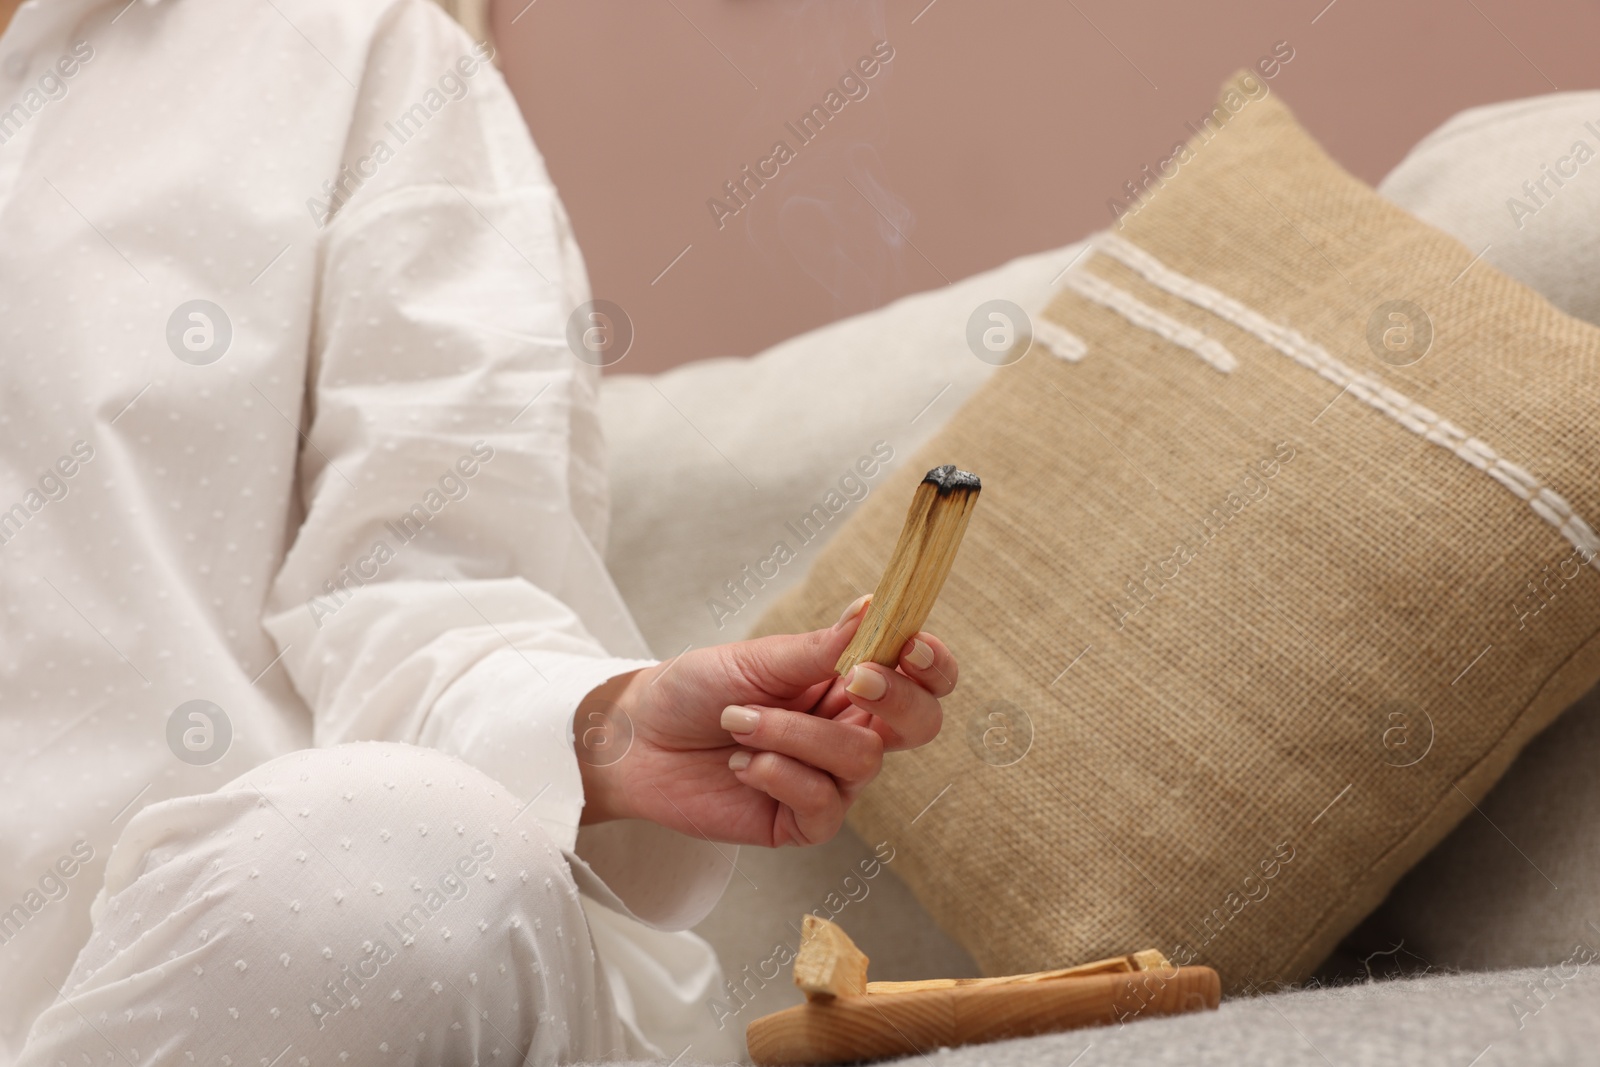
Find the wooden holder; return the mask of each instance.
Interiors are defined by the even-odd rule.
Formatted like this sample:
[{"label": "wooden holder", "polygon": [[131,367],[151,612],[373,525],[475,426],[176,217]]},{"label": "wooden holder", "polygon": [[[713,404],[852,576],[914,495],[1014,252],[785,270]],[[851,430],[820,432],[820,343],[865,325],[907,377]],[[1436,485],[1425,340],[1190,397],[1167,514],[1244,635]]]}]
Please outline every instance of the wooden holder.
[{"label": "wooden holder", "polygon": [[1179,967],[1163,971],[1099,974],[1030,983],[932,989],[915,992],[838,997],[826,1002],[810,1002],[754,1020],[747,1029],[747,1044],[754,1064],[764,1066],[839,1063],[930,1053],[938,1048],[1022,1037],[1218,1007],[1221,983],[1215,971],[1206,967]]},{"label": "wooden holder", "polygon": [[857,633],[836,663],[836,671],[842,675],[860,662],[873,662],[892,668],[898,664],[900,652],[906,641],[921,629],[945,581],[982,486],[979,477],[948,464],[930,470],[918,486],[894,551],[871,599]]},{"label": "wooden holder", "polygon": [[747,1028],[747,1046],[756,1065],[840,1063],[926,1053],[932,1049],[1018,1037],[1218,1007],[1221,981],[1208,967],[1174,967],[1160,951],[1152,949],[1056,970],[990,978],[884,982],[867,982],[868,959],[838,925],[807,914],[793,976],[808,1002],[755,1020]]}]

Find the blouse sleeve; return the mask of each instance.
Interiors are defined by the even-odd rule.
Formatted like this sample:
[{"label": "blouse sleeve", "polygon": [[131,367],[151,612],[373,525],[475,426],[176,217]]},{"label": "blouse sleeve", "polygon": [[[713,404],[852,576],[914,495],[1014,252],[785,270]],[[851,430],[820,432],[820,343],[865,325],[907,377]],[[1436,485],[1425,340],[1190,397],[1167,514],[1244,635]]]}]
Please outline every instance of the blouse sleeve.
[{"label": "blouse sleeve", "polygon": [[[312,711],[318,746],[363,739],[402,740],[455,754],[506,785],[565,850],[575,850],[583,799],[572,717],[583,696],[610,677],[654,663],[603,565],[607,491],[597,414],[598,370],[567,345],[567,321],[588,295],[584,266],[562,207],[508,91],[486,54],[430,4],[414,0],[397,4],[371,50],[356,94],[344,166],[308,205],[319,240],[318,286],[299,477],[303,515],[270,596],[266,621],[296,689]],[[688,926],[707,910],[729,874],[714,845],[636,828],[676,856],[677,868],[699,872],[679,882],[674,901],[641,898],[642,915]],[[618,888],[631,882],[627,863],[611,869]]]}]

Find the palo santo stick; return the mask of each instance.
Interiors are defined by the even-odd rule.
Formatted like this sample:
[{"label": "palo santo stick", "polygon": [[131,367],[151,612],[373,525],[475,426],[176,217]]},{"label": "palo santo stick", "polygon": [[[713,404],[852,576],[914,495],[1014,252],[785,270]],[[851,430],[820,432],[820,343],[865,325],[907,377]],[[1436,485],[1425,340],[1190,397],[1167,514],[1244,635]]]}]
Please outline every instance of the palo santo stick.
[{"label": "palo santo stick", "polygon": [[842,675],[861,662],[874,662],[893,669],[906,641],[922,628],[949,572],[968,521],[982,487],[978,476],[947,464],[930,470],[917,487],[897,544],[874,593],[856,635],[836,663],[836,672]]},{"label": "palo santo stick", "polygon": [[895,982],[867,982],[866,989],[867,994],[878,995],[906,993],[924,990],[963,987],[980,987],[1041,982],[1055,979],[1114,973],[1127,973],[1146,970],[1170,970],[1173,966],[1159,950],[1152,949],[1055,970],[986,978],[941,979]]},{"label": "palo santo stick", "polygon": [[793,967],[794,982],[805,994],[808,1000],[830,1000],[834,997],[861,995],[867,991],[868,957],[860,951],[839,926],[808,913],[803,919],[801,942]]}]

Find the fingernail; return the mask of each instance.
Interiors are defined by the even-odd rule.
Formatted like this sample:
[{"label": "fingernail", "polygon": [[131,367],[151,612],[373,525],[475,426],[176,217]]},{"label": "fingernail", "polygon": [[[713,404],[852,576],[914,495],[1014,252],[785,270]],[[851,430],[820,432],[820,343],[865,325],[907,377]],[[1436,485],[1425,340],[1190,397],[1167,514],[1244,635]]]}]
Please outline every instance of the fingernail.
[{"label": "fingernail", "polygon": [[744,706],[731,705],[726,707],[721,715],[720,723],[722,728],[733,733],[749,733],[755,730],[760,721],[760,712]]},{"label": "fingernail", "polygon": [[752,754],[744,751],[738,751],[731,755],[728,762],[729,768],[734,771],[742,771],[748,768],[752,760]]},{"label": "fingernail", "polygon": [[860,611],[861,607],[870,599],[870,594],[864,594],[850,603],[836,623],[834,628],[841,628]]},{"label": "fingernail", "polygon": [[880,673],[866,668],[864,665],[858,665],[851,670],[850,679],[845,688],[849,692],[868,700],[875,700],[883,696],[887,688],[887,681]]},{"label": "fingernail", "polygon": [[903,657],[906,662],[919,669],[926,669],[934,663],[934,655],[931,647],[918,638],[913,638],[913,648]]}]

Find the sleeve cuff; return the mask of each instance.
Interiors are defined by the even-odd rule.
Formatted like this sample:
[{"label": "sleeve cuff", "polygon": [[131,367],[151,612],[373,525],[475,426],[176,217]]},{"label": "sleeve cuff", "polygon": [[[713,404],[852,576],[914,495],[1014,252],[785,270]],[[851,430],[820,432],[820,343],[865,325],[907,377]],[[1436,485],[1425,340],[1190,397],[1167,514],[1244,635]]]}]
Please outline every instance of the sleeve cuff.
[{"label": "sleeve cuff", "polygon": [[688,930],[706,916],[720,898],[735,869],[738,847],[685,836],[656,824],[639,820],[622,820],[578,829],[585,800],[574,740],[574,714],[586,695],[612,677],[655,664],[656,660],[587,656],[567,652],[506,648],[487,655],[455,681],[437,700],[420,743],[453,754],[500,782],[528,805],[520,818],[536,820],[568,858],[580,889],[598,903],[658,930]]},{"label": "sleeve cuff", "polygon": [[567,855],[580,890],[604,906],[661,931],[687,930],[699,923],[711,911],[723,893],[736,867],[739,847],[686,836],[654,823],[640,820],[621,820],[583,827],[574,853]]},{"label": "sleeve cuff", "polygon": [[504,785],[528,805],[521,817],[536,819],[563,852],[575,849],[584,801],[581,776],[574,747],[573,720],[576,709],[587,694],[612,677],[655,664],[655,660],[586,656],[566,652],[505,648],[483,658],[448,687],[436,701],[420,743],[457,756]]}]

